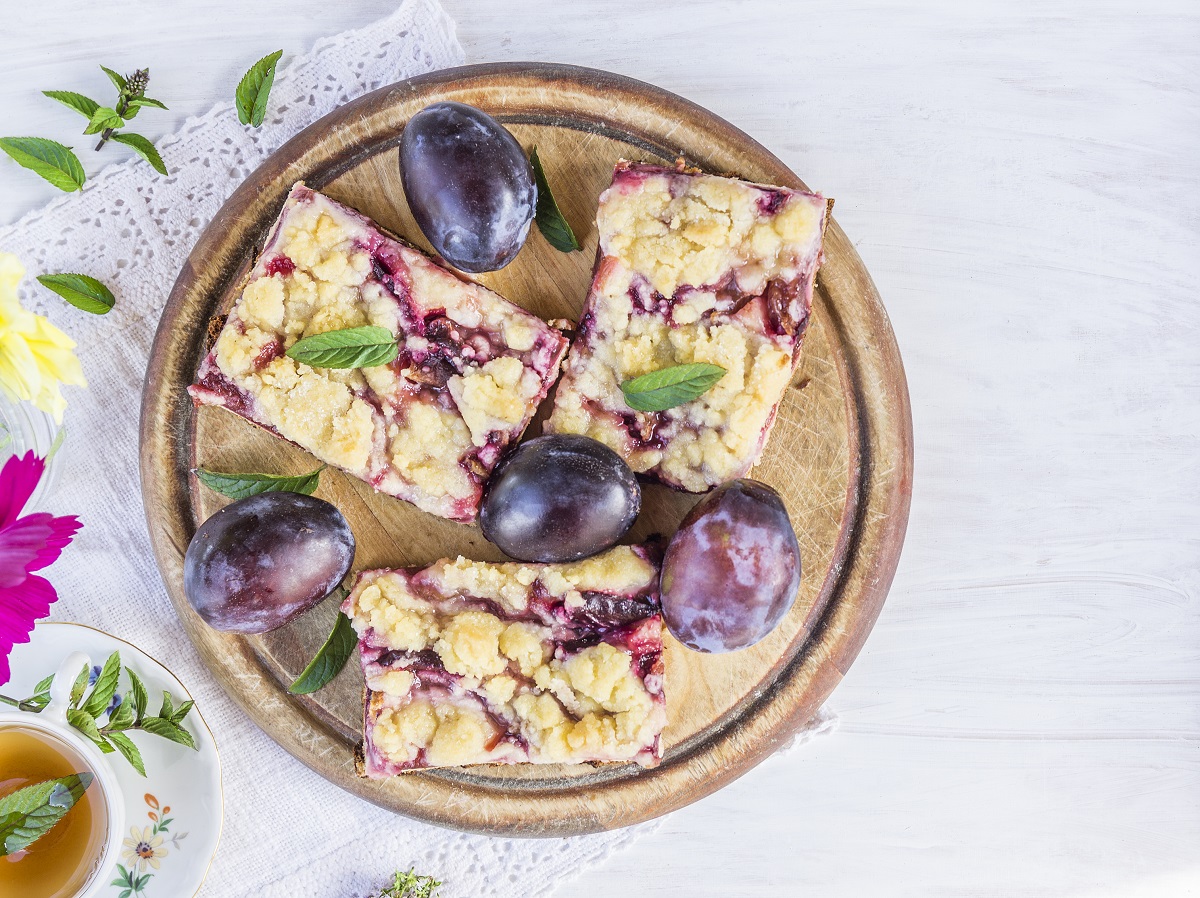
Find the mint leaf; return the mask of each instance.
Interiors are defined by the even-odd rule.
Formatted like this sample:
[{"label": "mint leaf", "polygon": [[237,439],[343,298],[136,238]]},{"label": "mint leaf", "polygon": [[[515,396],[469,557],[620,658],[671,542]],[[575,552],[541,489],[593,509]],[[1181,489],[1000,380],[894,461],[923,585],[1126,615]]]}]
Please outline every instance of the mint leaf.
[{"label": "mint leaf", "polygon": [[146,709],[148,697],[145,686],[141,679],[132,669],[127,667],[126,672],[130,681],[130,689],[126,701],[132,701],[133,708],[136,713],[136,719],[139,723]]},{"label": "mint leaf", "polygon": [[161,717],[147,717],[142,720],[141,727],[145,731],[184,745],[193,749],[197,748],[194,739],[190,733],[175,723]]},{"label": "mint leaf", "polygon": [[80,113],[90,120],[101,104],[83,95],[69,91],[43,91],[44,95],[57,101]]},{"label": "mint leaf", "polygon": [[385,328],[374,326],[363,326],[347,329],[330,331],[305,338],[294,344],[286,353],[288,357],[313,367],[334,368],[364,368],[386,364],[398,357],[399,349],[396,336]]},{"label": "mint leaf", "polygon": [[236,90],[235,99],[239,120],[242,124],[249,124],[256,128],[262,124],[275,75],[276,66],[284,51],[280,50],[263,57],[248,70],[239,83]]},{"label": "mint leaf", "polygon": [[107,659],[93,687],[92,691],[80,709],[93,718],[100,718],[111,703],[117,687],[121,669],[119,652],[113,652]]},{"label": "mint leaf", "polygon": [[119,91],[125,91],[128,85],[127,79],[113,70],[101,65],[102,69]]},{"label": "mint leaf", "polygon": [[69,704],[73,707],[77,705],[82,698],[88,684],[90,669],[86,664],[77,676],[73,684],[71,691]]},{"label": "mint leaf", "polygon": [[[127,729],[135,723],[135,710],[128,694],[121,703],[112,713],[104,730],[114,730],[118,731]],[[107,733],[108,738],[112,738],[113,733]]]},{"label": "mint leaf", "polygon": [[153,143],[143,136],[135,133],[124,132],[111,134],[111,139],[117,142],[131,147],[159,173],[167,176],[169,173],[159,153]]},{"label": "mint leaf", "polygon": [[54,675],[52,674],[39,681],[33,689],[34,695],[49,691],[54,679]]},{"label": "mint leaf", "polygon": [[81,189],[87,178],[81,164],[71,148],[51,140],[33,137],[0,137],[0,149],[23,167],[35,172],[54,186],[66,192],[71,192]]},{"label": "mint leaf", "polygon": [[98,745],[103,741],[103,737],[93,716],[81,709],[68,709],[67,714],[68,723]]},{"label": "mint leaf", "polygon": [[311,661],[296,680],[289,686],[288,691],[293,694],[310,694],[320,689],[333,680],[346,664],[354,649],[357,642],[357,637],[349,618],[339,611],[333,628],[328,638]]},{"label": "mint leaf", "polygon": [[174,706],[171,694],[164,690],[162,703],[157,716],[170,721],[174,713]]},{"label": "mint leaf", "polygon": [[530,160],[533,169],[537,191],[535,222],[546,240],[556,249],[562,252],[580,251],[581,246],[573,231],[560,210],[553,196],[535,146],[531,151]]},{"label": "mint leaf", "polygon": [[111,128],[121,128],[124,124],[124,120],[114,108],[101,106],[94,111],[87,127],[83,133],[87,135],[92,135]]},{"label": "mint leaf", "polygon": [[115,303],[115,298],[109,288],[100,281],[89,276],[76,273],[61,273],[57,274],[40,275],[36,278],[41,284],[60,296],[72,305],[84,311],[95,314],[104,314],[111,310]]},{"label": "mint leaf", "polygon": [[25,849],[52,828],[70,810],[91,784],[93,777],[92,773],[84,772],[35,784],[16,791],[0,799],[0,855],[6,856]]},{"label": "mint leaf", "polygon": [[131,107],[141,108],[144,106],[151,106],[157,109],[167,109],[167,104],[152,97],[135,97],[130,102]]},{"label": "mint leaf", "polygon": [[312,495],[319,483],[319,476],[325,466],[319,468],[306,474],[298,475],[276,475],[261,473],[245,473],[239,474],[214,472],[201,468],[195,469],[195,473],[200,482],[211,489],[229,498],[238,499],[269,492],[283,491]]},{"label": "mint leaf", "polygon": [[180,725],[187,715],[194,706],[194,702],[190,699],[183,702],[174,712],[170,717],[171,722]]},{"label": "mint leaf", "polygon": [[620,384],[627,405],[634,410],[646,412],[663,411],[694,400],[707,391],[724,376],[727,370],[720,366],[706,363],[690,363],[666,368],[651,372]]},{"label": "mint leaf", "polygon": [[116,732],[106,735],[112,744],[129,762],[140,775],[146,776],[145,766],[140,751],[128,736],[120,732]]}]

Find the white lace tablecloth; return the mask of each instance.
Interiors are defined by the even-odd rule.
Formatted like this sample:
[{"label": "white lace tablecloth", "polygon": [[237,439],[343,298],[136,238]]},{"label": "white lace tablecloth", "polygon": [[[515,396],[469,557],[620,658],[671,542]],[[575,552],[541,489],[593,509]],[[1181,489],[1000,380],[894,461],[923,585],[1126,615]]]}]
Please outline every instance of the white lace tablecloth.
[{"label": "white lace tablecloth", "polygon": [[[60,597],[51,617],[88,623],[133,642],[168,665],[187,684],[214,733],[223,759],[225,820],[220,846],[201,895],[274,897],[367,895],[397,869],[415,868],[445,881],[442,898],[543,896],[572,876],[653,828],[653,823],[609,834],[554,840],[514,840],[473,836],[435,828],[384,811],[344,793],[297,762],[261,732],[220,690],[178,625],[150,550],[138,482],[138,413],[143,376],[157,322],[176,275],[198,235],[236,186],[289,137],[338,105],[385,84],[464,61],[453,23],[435,0],[406,0],[394,14],[372,25],[317,42],[306,56],[284,60],[279,69],[266,122],[258,131],[239,124],[232,102],[222,102],[158,144],[172,175],[160,178],[140,160],[109,167],[91,179],[80,194],[65,196],[0,231],[0,249],[18,254],[30,272],[22,296],[28,307],[49,316],[75,338],[90,388],[69,391],[61,486],[47,505],[54,512],[79,514],[85,528],[49,573]],[[103,279],[119,297],[117,307],[105,317],[85,316],[31,283],[34,273],[77,270]]]}]

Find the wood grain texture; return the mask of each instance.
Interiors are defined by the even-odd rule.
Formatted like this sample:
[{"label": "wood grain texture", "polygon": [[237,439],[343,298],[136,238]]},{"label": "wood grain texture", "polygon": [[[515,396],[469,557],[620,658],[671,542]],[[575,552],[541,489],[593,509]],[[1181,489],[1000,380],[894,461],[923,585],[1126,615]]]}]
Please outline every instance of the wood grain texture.
[{"label": "wood grain texture", "polygon": [[[349,667],[332,686],[310,698],[289,698],[284,690],[326,635],[335,609],[327,607],[271,634],[247,639],[211,630],[192,613],[181,591],[181,558],[195,526],[218,508],[217,497],[187,476],[198,463],[219,470],[301,471],[312,466],[306,454],[217,409],[194,410],[182,389],[193,379],[211,317],[227,309],[290,184],[300,178],[421,244],[400,189],[395,147],[406,118],[433,101],[452,98],[484,108],[509,126],[527,148],[537,144],[565,214],[584,238],[584,252],[561,255],[535,235],[516,262],[479,280],[544,317],[576,317],[586,291],[596,244],[595,203],[618,157],[668,161],[679,154],[706,170],[764,182],[803,186],[781,162],[729,124],[671,94],[619,77],[569,66],[469,66],[400,83],[348,105],[295,137],[235,192],[196,246],[168,301],[147,373],[142,420],[142,482],[152,539],[173,603],[195,644],[227,691],[278,742],[322,775],[377,804],[436,823],[485,832],[537,836],[590,832],[650,819],[716,790],[762,760],[812,716],[852,662],[882,605],[902,544],[911,487],[911,428],[903,370],[879,297],[852,246],[836,223],[830,225],[800,371],[785,398],[771,443],[754,475],[780,490],[799,532],[806,571],[796,605],[778,630],[754,648],[726,656],[702,656],[671,643],[666,653],[669,718],[664,763],[650,772],[631,766],[486,767],[416,773],[380,782],[356,778],[350,749],[360,736],[360,673]],[[435,519],[335,472],[324,474],[320,494],[346,512],[359,540],[355,568],[423,564],[448,555],[499,559],[476,529]],[[671,532],[697,498],[650,486],[634,536]]]}]

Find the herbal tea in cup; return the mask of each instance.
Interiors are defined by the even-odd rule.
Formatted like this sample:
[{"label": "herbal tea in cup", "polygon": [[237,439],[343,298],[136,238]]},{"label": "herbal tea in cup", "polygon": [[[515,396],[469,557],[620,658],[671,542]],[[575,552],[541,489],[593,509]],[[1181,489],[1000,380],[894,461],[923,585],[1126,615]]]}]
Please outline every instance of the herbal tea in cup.
[{"label": "herbal tea in cup", "polygon": [[[14,831],[6,815],[0,813],[0,898],[70,898],[82,894],[99,872],[110,838],[108,801],[92,765],[81,752],[45,728],[20,723],[0,722],[0,809],[4,808],[4,798],[32,786],[57,781],[66,786],[49,799],[50,808],[25,818],[25,827],[38,828],[37,820],[59,819],[26,847],[19,847],[31,834],[28,829]],[[42,804],[46,799],[31,791],[25,810],[40,797]],[[62,805],[69,804],[69,809],[61,815]]]}]

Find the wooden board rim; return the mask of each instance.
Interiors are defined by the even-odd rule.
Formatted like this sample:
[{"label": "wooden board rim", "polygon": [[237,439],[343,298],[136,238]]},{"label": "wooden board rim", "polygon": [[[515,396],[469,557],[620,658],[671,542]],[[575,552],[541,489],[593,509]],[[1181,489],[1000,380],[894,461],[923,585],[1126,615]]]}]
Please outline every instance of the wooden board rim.
[{"label": "wooden board rim", "polygon": [[[840,338],[838,360],[851,425],[851,483],[838,552],[844,562],[832,568],[822,588],[820,617],[802,652],[779,674],[774,688],[756,697],[750,713],[725,724],[720,734],[679,751],[679,760],[631,779],[596,783],[589,798],[607,806],[609,812],[581,816],[574,795],[523,795],[515,784],[492,796],[474,796],[464,811],[453,774],[420,774],[446,802],[415,805],[381,793],[329,754],[331,733],[309,700],[292,699],[277,717],[266,717],[259,706],[260,690],[281,688],[245,640],[209,629],[191,611],[181,590],[181,560],[194,527],[187,471],[193,465],[185,428],[168,426],[191,408],[187,395],[160,388],[195,370],[199,352],[173,338],[175,321],[203,304],[197,292],[221,293],[204,269],[235,229],[254,222],[265,232],[291,182],[306,177],[317,188],[323,183],[306,170],[319,162],[325,180],[388,147],[377,140],[368,150],[321,155],[329,134],[420,95],[430,102],[469,89],[530,87],[603,96],[614,108],[647,109],[647,117],[686,123],[754,158],[776,184],[803,185],[774,155],[723,119],[667,91],[619,75],[573,66],[532,63],[508,63],[459,67],[435,72],[379,89],[341,107],[293,137],[261,165],[227,200],[190,253],[165,307],[152,350],[142,402],[140,463],[143,495],[152,542],[171,599],[190,638],[227,693],[276,741],[313,769],[345,789],[385,807],[444,826],[503,835],[558,836],[590,832],[639,822],[681,807],[722,787],[771,754],[811,718],[856,657],[881,609],[897,565],[908,517],[912,472],[912,423],[904,371],[890,324],[869,274],[836,221],[830,224],[826,247],[854,269],[858,315],[849,320],[828,306]],[[640,133],[624,121],[618,134],[640,138],[655,153],[671,149],[651,130]],[[501,121],[519,122],[523,113],[507,110]],[[298,726],[312,731],[299,739]],[[224,286],[239,273],[228,271]],[[596,119],[597,130],[611,126]]]}]

